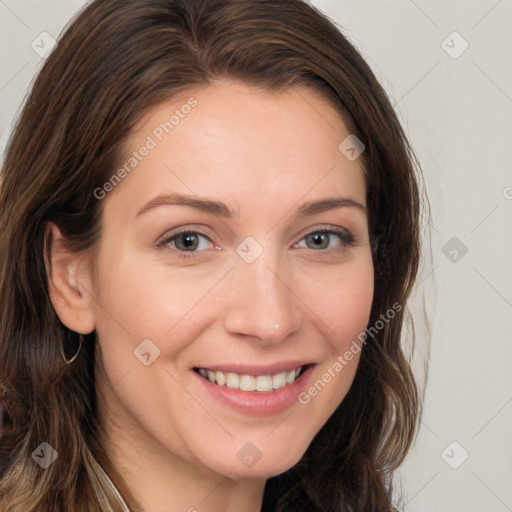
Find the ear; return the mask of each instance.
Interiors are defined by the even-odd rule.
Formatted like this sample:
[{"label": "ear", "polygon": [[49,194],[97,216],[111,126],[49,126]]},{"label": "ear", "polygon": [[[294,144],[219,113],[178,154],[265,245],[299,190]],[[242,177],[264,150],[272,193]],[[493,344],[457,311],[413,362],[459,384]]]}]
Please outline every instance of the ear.
[{"label": "ear", "polygon": [[70,253],[65,247],[64,240],[59,228],[53,223],[48,223],[46,228],[44,254],[50,298],[54,309],[62,323],[70,330],[83,334],[88,334],[94,330],[95,326],[94,317],[92,309],[92,298],[93,284],[89,262],[87,255]]}]

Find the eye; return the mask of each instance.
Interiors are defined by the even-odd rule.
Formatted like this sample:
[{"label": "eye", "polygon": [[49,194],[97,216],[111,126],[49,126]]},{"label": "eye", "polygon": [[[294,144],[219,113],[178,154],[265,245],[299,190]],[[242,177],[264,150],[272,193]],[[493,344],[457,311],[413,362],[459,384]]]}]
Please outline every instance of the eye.
[{"label": "eye", "polygon": [[[348,245],[354,245],[354,238],[348,231],[341,229],[334,229],[322,229],[311,232],[302,239],[305,243],[305,247],[310,249],[317,250],[335,249],[337,247],[342,248]],[[297,247],[304,247],[301,240],[297,245]]]},{"label": "eye", "polygon": [[[326,228],[313,231],[304,237],[301,241],[294,245],[296,247],[303,247],[317,251],[343,249],[349,245],[355,245],[353,236],[347,231],[343,229]],[[214,244],[207,235],[195,231],[187,230],[183,230],[165,238],[158,243],[158,247],[165,248],[169,248],[177,253],[178,256],[183,258],[194,257],[198,253],[207,249],[209,244]]]},{"label": "eye", "polygon": [[212,243],[210,239],[206,235],[193,231],[182,231],[171,236],[166,238],[159,243],[159,247],[169,247],[169,246],[179,252],[179,256],[184,257],[192,256],[195,252],[200,252],[208,248],[208,243]]}]

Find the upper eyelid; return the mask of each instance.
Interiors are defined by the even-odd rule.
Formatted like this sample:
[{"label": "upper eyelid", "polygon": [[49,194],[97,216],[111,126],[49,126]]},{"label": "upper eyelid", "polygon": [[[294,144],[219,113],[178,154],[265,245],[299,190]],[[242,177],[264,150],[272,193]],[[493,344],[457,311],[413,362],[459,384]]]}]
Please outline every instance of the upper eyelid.
[{"label": "upper eyelid", "polygon": [[340,236],[344,234],[348,237],[355,239],[355,237],[351,231],[346,228],[340,227],[335,228],[333,227],[321,227],[309,231],[302,235],[299,241],[312,234],[319,233],[325,233],[334,234]]},{"label": "upper eyelid", "polygon": [[210,236],[197,229],[198,230],[190,229],[183,229],[169,235],[164,235],[158,239],[156,243],[158,246],[168,244],[168,243],[181,235],[190,234],[196,234],[206,238],[212,243],[214,243]]}]

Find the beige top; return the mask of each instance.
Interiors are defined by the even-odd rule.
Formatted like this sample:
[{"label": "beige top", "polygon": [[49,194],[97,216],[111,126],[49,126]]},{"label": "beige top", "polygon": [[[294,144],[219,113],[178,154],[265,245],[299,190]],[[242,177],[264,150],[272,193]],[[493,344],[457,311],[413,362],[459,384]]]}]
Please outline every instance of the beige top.
[{"label": "beige top", "polygon": [[118,490],[113,483],[110,478],[106,473],[100,465],[101,470],[105,476],[107,482],[118,499],[120,503],[121,503],[123,508],[123,512],[130,512],[130,511],[124,500],[120,494]]}]

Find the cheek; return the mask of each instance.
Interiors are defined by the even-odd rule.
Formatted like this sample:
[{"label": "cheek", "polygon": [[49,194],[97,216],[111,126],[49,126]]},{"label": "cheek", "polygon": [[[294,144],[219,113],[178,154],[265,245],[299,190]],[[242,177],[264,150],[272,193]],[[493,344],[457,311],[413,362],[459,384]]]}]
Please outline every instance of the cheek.
[{"label": "cheek", "polygon": [[347,349],[360,333],[365,331],[369,321],[374,291],[374,276],[371,255],[365,253],[352,262],[345,265],[334,266],[315,275],[303,274],[301,278],[301,294],[305,302],[311,309],[321,329],[334,352],[339,354]]},{"label": "cheek", "polygon": [[[202,301],[208,302],[208,295],[221,275],[213,272],[200,272],[195,269],[173,269],[162,267],[161,263],[132,258],[127,253],[109,262],[104,260],[99,268],[98,278],[101,285],[96,306],[97,330],[106,345],[105,349],[123,346],[130,346],[132,350],[145,339],[152,339],[161,350],[167,353],[180,351],[188,342],[186,333],[193,332],[205,316],[201,306]],[[167,343],[171,338],[173,343]],[[173,335],[180,332],[180,336]]]},{"label": "cheek", "polygon": [[353,383],[362,350],[362,337],[368,325],[373,299],[374,285],[372,260],[368,258],[360,261],[350,267],[338,268],[336,272],[332,272],[330,280],[322,280],[321,285],[310,289],[309,302],[315,305],[315,311],[319,319],[316,324],[322,332],[330,353],[319,367],[309,386],[299,397],[299,403],[306,407],[308,418],[316,418],[315,429],[319,430],[343,400]]},{"label": "cheek", "polygon": [[351,344],[353,340],[357,340],[359,335],[364,332],[368,324],[373,300],[373,278],[370,279],[366,276],[360,279],[354,278],[350,278],[340,290],[334,291],[332,295],[333,299],[329,310],[331,323],[331,329],[336,335],[332,342],[337,353],[345,352]]}]

